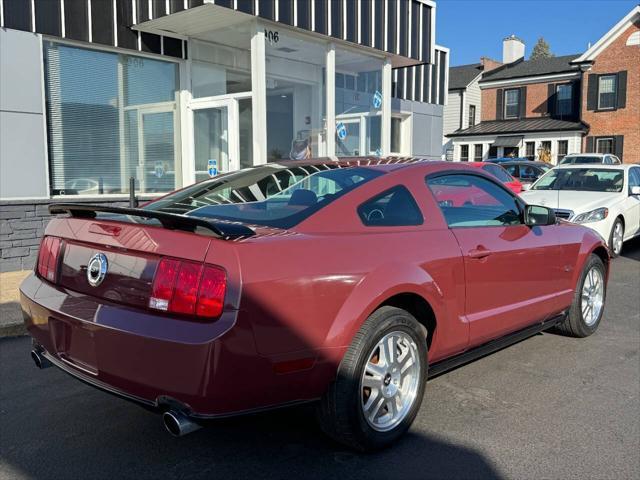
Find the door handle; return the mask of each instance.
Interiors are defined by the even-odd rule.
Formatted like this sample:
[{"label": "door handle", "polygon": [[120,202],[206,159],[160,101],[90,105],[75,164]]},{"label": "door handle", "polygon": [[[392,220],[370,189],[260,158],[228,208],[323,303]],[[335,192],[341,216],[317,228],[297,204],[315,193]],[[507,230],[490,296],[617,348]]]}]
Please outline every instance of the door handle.
[{"label": "door handle", "polygon": [[491,250],[489,250],[482,246],[478,246],[477,248],[473,249],[468,252],[468,256],[471,258],[477,259],[481,259],[486,257],[492,254]]}]

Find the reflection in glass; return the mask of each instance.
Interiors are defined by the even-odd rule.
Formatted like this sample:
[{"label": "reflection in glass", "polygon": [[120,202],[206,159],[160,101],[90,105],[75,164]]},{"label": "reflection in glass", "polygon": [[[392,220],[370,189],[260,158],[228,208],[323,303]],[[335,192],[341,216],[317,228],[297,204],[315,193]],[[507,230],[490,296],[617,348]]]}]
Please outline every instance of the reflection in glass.
[{"label": "reflection in glass", "polygon": [[228,127],[228,114],[227,107],[217,107],[194,110],[194,141],[196,181],[200,181],[210,177],[208,170],[211,161],[220,172],[225,172],[229,171],[229,149],[228,140],[229,136]]}]

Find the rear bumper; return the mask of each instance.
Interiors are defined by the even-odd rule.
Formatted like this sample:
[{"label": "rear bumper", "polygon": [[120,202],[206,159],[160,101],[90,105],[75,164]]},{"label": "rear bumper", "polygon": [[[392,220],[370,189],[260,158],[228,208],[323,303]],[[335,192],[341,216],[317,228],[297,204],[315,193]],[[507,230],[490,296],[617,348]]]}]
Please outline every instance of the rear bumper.
[{"label": "rear bumper", "polygon": [[80,380],[98,388],[152,408],[161,409],[178,406],[187,414],[196,418],[227,416],[313,399],[318,388],[309,388],[313,371],[285,375],[275,375],[272,360],[257,354],[253,335],[250,326],[237,321],[237,311],[226,312],[215,322],[208,323],[190,322],[106,302],[55,287],[32,274],[21,284],[21,302],[26,328],[34,340],[35,348],[54,365]]}]

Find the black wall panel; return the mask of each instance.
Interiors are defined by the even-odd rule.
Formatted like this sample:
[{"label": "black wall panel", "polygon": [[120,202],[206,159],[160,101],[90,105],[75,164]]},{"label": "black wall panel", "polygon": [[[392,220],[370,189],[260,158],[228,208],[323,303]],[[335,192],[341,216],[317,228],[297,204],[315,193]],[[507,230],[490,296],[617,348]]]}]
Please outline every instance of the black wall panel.
[{"label": "black wall panel", "polygon": [[59,0],[39,0],[35,5],[35,16],[36,32],[49,35],[58,36],[62,35],[61,28],[61,5]]},{"label": "black wall panel", "polygon": [[91,15],[92,37],[92,42],[108,45],[114,45],[113,16],[113,2],[109,1],[91,0]]},{"label": "black wall panel", "polygon": [[385,20],[384,13],[384,0],[373,0],[373,5],[375,21],[375,27],[374,36],[373,47],[380,50],[384,49]]},{"label": "black wall panel", "polygon": [[[88,41],[88,29],[89,24],[87,4],[86,0],[65,0],[64,4],[65,16],[65,36],[68,38],[81,41]],[[131,8],[131,2],[129,2],[130,6]]]},{"label": "black wall panel", "polygon": [[315,0],[315,9],[314,13],[315,17],[315,31],[323,34],[327,34],[328,30],[327,17],[328,19],[328,0]]},{"label": "black wall panel", "polygon": [[170,0],[170,11],[171,13],[175,13],[183,10],[184,8],[184,1],[182,0]]},{"label": "black wall panel", "polygon": [[127,0],[116,0],[117,29],[118,37],[118,46],[121,47],[133,49],[137,48],[137,32],[128,27],[133,24],[133,10],[131,1]]},{"label": "black wall panel", "polygon": [[358,42],[358,37],[358,5],[357,1],[346,1],[346,17],[344,21],[346,25],[346,40],[353,42]]},{"label": "black wall panel", "polygon": [[420,59],[419,53],[420,53],[420,9],[420,3],[414,1],[411,4],[411,20],[412,28],[410,41],[411,49],[411,58]]},{"label": "black wall panel", "polygon": [[278,5],[278,15],[279,13],[278,21],[285,24],[289,25],[293,25],[293,0],[279,0]]},{"label": "black wall panel", "polygon": [[258,11],[260,17],[268,19],[273,20],[275,19],[275,15],[274,11],[275,3],[273,0],[260,0],[259,5],[259,13]]},{"label": "black wall panel", "polygon": [[400,55],[408,56],[408,48],[409,20],[409,8],[410,0],[400,0],[399,25],[399,35],[400,39],[399,50]]},{"label": "black wall panel", "polygon": [[141,46],[143,51],[151,53],[161,54],[161,37],[157,35],[144,32],[140,32],[141,40]]},{"label": "black wall panel", "polygon": [[255,12],[255,4],[254,0],[238,0],[237,3],[237,10],[245,13],[254,14]]},{"label": "black wall panel", "polygon": [[4,27],[25,31],[32,31],[31,22],[31,3],[26,1],[7,0],[3,0],[3,5]]},{"label": "black wall panel", "polygon": [[397,0],[387,0],[387,46],[386,51],[393,53],[395,53],[397,48]]},{"label": "black wall panel", "polygon": [[331,36],[338,38],[343,38],[343,4],[342,0],[329,0],[329,6],[331,10]]},{"label": "black wall panel", "polygon": [[311,30],[311,0],[296,0],[297,4],[297,26],[307,30]]},{"label": "black wall panel", "polygon": [[371,38],[371,29],[372,17],[371,19],[372,11],[372,3],[369,1],[365,1],[361,3],[360,20],[361,42],[362,44],[370,46],[372,45]]}]

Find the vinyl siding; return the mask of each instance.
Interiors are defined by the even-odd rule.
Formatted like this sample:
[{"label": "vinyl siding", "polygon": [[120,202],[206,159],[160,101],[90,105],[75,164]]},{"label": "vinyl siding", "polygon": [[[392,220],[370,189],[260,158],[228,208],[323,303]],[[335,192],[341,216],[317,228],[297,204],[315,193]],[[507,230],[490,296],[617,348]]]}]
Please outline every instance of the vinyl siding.
[{"label": "vinyl siding", "polygon": [[446,135],[460,129],[461,91],[448,92],[448,100],[447,104],[444,108],[443,134]]}]

